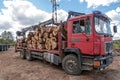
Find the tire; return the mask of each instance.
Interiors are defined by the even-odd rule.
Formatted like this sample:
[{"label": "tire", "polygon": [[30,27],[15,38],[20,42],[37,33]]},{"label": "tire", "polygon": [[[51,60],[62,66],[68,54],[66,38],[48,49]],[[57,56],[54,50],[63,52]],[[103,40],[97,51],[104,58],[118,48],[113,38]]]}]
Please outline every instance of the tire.
[{"label": "tire", "polygon": [[30,50],[27,50],[26,53],[26,58],[28,61],[32,61],[33,59],[32,55]]},{"label": "tire", "polygon": [[21,50],[20,53],[20,58],[22,59],[26,59],[25,52],[25,50]]},{"label": "tire", "polygon": [[62,66],[65,72],[71,75],[80,75],[82,71],[80,68],[78,61],[78,57],[77,59],[76,55],[71,54],[66,56],[65,56],[62,61]]}]

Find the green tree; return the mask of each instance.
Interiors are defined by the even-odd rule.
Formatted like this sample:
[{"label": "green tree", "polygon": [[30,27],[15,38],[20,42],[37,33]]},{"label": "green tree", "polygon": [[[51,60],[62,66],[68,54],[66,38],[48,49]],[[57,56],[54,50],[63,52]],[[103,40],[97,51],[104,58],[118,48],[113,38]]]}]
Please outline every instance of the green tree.
[{"label": "green tree", "polygon": [[12,33],[10,31],[6,32],[8,31],[4,31],[1,35],[2,39],[3,39],[7,40],[6,39],[10,40],[14,40],[13,37]]},{"label": "green tree", "polygon": [[9,32],[5,31],[1,34],[0,39],[0,44],[9,44],[14,45],[15,43],[15,41],[14,41],[12,33],[8,31]]},{"label": "green tree", "polygon": [[114,41],[113,42],[113,49],[118,51],[119,53],[120,51],[120,40],[116,40]]}]

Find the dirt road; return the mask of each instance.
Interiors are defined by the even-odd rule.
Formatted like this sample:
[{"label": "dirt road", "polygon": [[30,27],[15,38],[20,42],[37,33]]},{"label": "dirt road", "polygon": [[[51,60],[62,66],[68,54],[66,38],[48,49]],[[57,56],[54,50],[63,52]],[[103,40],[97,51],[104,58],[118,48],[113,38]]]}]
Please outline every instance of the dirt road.
[{"label": "dirt road", "polygon": [[37,60],[29,62],[31,61],[29,61],[20,59],[19,55],[18,53],[14,53],[14,49],[12,48],[8,49],[10,50],[4,52],[0,52],[0,80],[120,80],[120,56],[115,56],[114,58],[114,62],[106,69],[102,71],[85,71],[79,76],[74,76],[66,74],[62,69],[60,65],[60,67],[53,65],[52,65],[48,63],[43,63],[43,61]]}]

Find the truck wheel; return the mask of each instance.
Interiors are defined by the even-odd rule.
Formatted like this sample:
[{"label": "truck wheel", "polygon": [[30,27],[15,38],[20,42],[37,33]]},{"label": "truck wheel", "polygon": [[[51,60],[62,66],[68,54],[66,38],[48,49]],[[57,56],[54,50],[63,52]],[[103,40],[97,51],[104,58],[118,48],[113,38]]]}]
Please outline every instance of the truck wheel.
[{"label": "truck wheel", "polygon": [[27,50],[26,53],[26,58],[28,61],[32,61],[33,60],[32,55],[30,50]]},{"label": "truck wheel", "polygon": [[62,62],[62,66],[66,73],[73,75],[79,75],[82,71],[79,66],[78,59],[75,55],[71,54],[69,55],[68,55],[64,57]]},{"label": "truck wheel", "polygon": [[20,54],[21,59],[25,59],[26,57],[25,56],[25,52],[26,51],[22,50],[21,49]]}]

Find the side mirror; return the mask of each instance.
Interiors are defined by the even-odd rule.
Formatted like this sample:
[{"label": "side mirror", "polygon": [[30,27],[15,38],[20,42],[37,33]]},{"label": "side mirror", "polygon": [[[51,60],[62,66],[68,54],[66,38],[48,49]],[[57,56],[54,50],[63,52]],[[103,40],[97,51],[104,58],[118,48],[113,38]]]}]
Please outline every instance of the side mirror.
[{"label": "side mirror", "polygon": [[114,33],[117,33],[117,26],[113,26],[113,29]]}]

